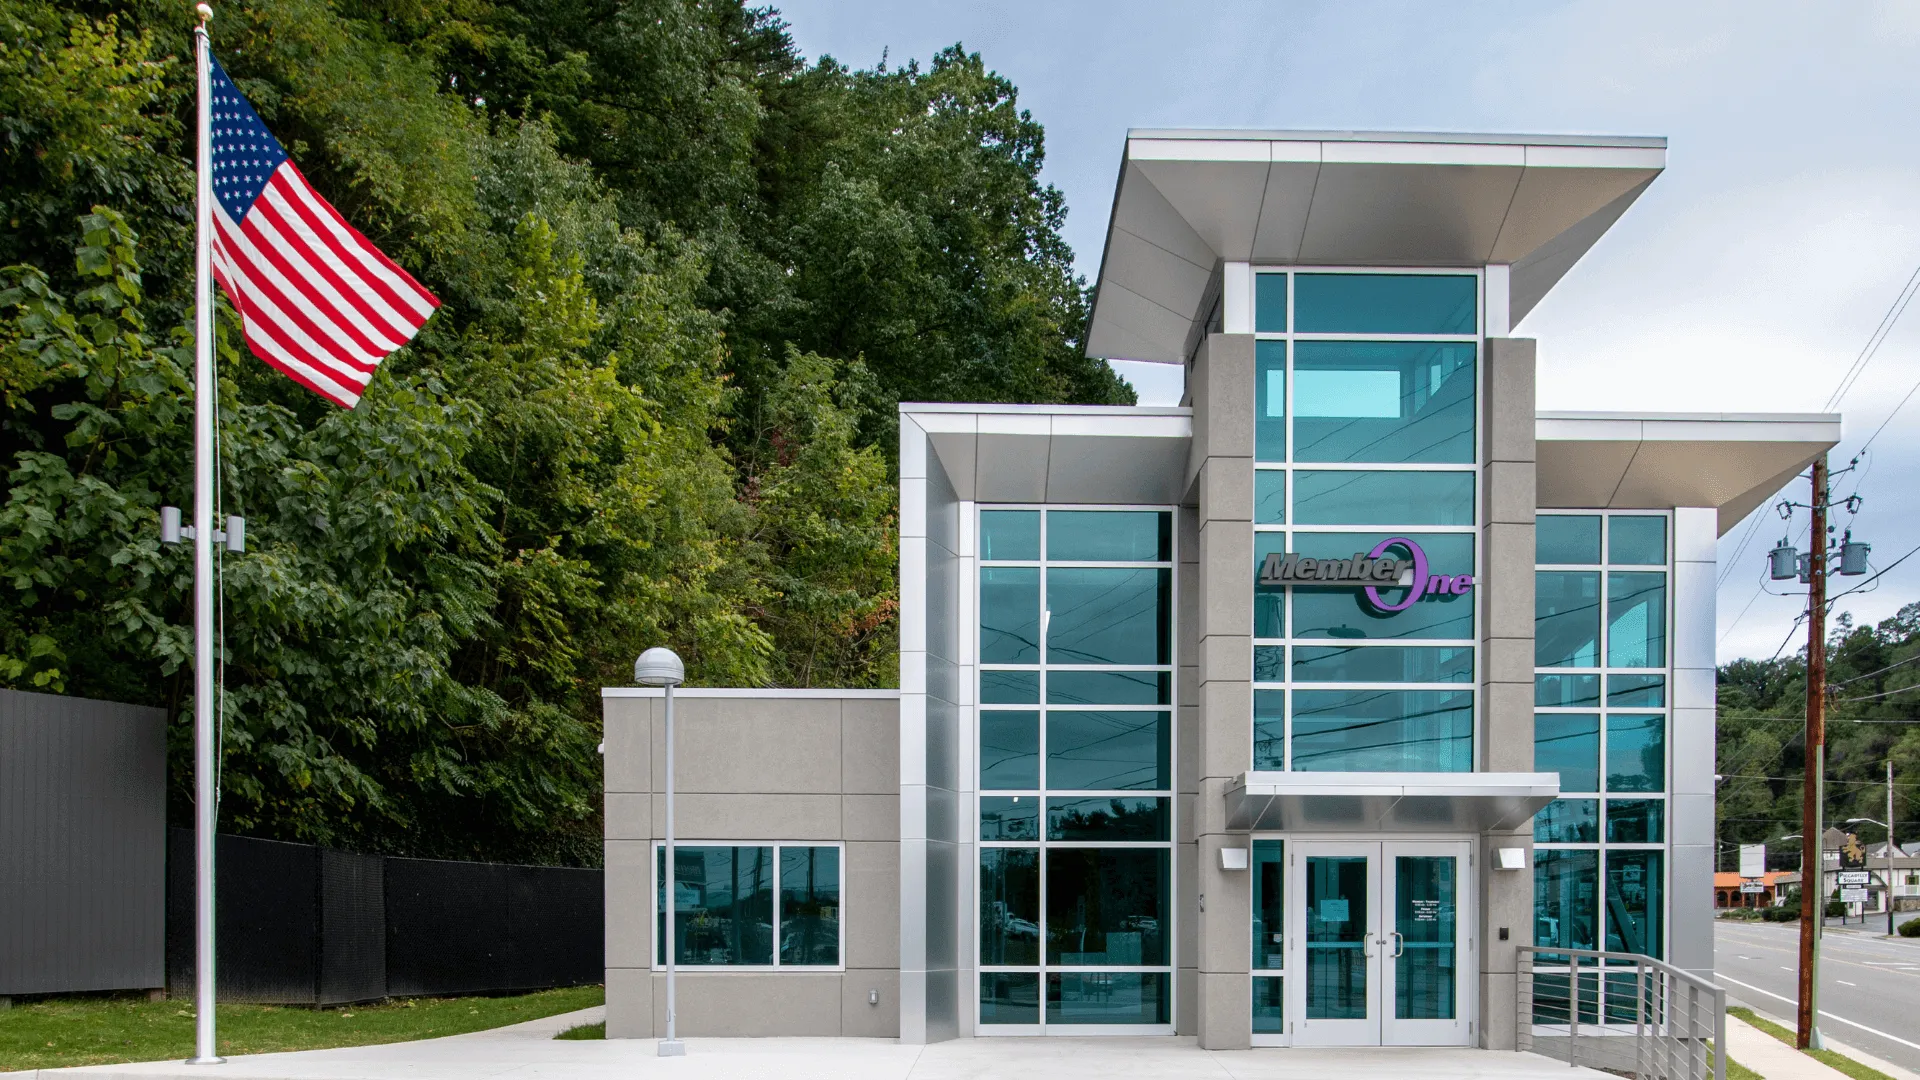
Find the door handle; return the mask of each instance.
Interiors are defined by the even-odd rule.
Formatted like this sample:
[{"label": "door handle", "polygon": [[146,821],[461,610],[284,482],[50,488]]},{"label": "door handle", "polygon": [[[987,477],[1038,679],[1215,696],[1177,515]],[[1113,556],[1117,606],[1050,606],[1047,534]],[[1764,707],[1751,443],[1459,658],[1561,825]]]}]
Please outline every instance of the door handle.
[{"label": "door handle", "polygon": [[1404,955],[1405,949],[1405,940],[1403,934],[1397,931],[1392,933],[1395,943],[1395,948],[1390,957],[1396,959]]},{"label": "door handle", "polygon": [[1363,958],[1371,959],[1373,955],[1371,948],[1371,944],[1374,938],[1373,932],[1368,932],[1363,935]]}]

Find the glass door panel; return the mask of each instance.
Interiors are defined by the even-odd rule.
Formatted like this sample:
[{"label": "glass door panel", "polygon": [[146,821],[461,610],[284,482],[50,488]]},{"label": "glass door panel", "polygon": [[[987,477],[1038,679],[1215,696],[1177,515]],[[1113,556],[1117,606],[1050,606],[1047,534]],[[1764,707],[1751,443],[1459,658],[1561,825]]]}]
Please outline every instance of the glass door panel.
[{"label": "glass door panel", "polygon": [[1388,843],[1382,846],[1386,861],[1383,940],[1389,944],[1390,1013],[1384,1017],[1383,1043],[1391,1045],[1442,1045],[1467,1043],[1465,971],[1463,965],[1466,922],[1464,906],[1467,845],[1455,843]]},{"label": "glass door panel", "polygon": [[1301,903],[1297,905],[1295,940],[1301,943],[1301,1007],[1294,1041],[1300,1045],[1377,1045],[1380,1035],[1380,964],[1378,934],[1379,844],[1296,844],[1301,875]]}]

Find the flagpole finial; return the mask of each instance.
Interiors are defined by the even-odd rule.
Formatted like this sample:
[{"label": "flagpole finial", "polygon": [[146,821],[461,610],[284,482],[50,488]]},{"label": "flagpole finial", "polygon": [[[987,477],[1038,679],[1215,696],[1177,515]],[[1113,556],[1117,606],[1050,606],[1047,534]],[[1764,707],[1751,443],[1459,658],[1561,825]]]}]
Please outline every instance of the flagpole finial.
[{"label": "flagpole finial", "polygon": [[203,2],[195,4],[195,10],[203,26],[211,20],[213,12],[210,5]]}]

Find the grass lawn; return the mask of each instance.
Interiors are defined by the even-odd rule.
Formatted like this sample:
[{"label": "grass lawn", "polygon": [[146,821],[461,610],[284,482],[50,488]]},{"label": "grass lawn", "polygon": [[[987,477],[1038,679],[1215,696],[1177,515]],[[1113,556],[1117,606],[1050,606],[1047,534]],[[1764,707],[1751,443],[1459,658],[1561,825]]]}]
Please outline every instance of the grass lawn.
[{"label": "grass lawn", "polygon": [[[546,991],[518,996],[396,1000],[378,1004],[321,1010],[278,1006],[220,1005],[217,1012],[220,1054],[231,1055],[355,1046],[440,1037],[503,1026],[603,1004],[605,991],[599,985]],[[11,1010],[0,1013],[0,1071],[184,1058],[192,1055],[195,1017],[189,1000],[147,1001],[143,998],[86,997],[17,1002]]]},{"label": "grass lawn", "polygon": [[569,1040],[605,1040],[605,1022],[592,1024],[581,1025],[570,1028],[555,1036],[556,1039]]},{"label": "grass lawn", "polygon": [[[1807,1050],[1801,1052],[1857,1080],[1893,1080],[1887,1074],[1836,1052],[1829,1050]],[[1771,1020],[1761,1017],[1748,1008],[1736,1006],[1727,1009],[1727,1014],[1740,1019],[1791,1047],[1795,1042],[1795,1033]]]}]

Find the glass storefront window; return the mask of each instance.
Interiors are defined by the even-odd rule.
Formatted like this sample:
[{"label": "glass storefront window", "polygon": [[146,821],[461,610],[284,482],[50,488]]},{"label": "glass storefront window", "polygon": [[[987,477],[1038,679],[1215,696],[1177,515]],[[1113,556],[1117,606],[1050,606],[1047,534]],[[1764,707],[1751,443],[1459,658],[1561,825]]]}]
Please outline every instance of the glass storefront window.
[{"label": "glass storefront window", "polygon": [[1031,790],[1039,787],[1039,713],[1035,711],[983,710],[979,712],[981,790]]},{"label": "glass storefront window", "polygon": [[1609,843],[1660,843],[1664,841],[1665,800],[1643,799],[1626,800],[1612,799],[1607,801],[1607,839]]},{"label": "glass storefront window", "polygon": [[1609,850],[1607,854],[1607,950],[1638,953],[1658,958],[1663,955],[1663,907],[1664,853],[1658,851]]},{"label": "glass storefront window", "polygon": [[1047,558],[1051,561],[1117,562],[1152,562],[1169,560],[1171,550],[1171,516],[1163,512],[1147,511],[1085,511],[1056,510],[1049,512],[1047,522]]},{"label": "glass storefront window", "polygon": [[1047,570],[1047,647],[1049,664],[1118,665],[1162,665],[1170,662],[1171,571],[1167,569],[1139,569],[1062,567]]},{"label": "glass storefront window", "polygon": [[1168,1023],[1170,1014],[1169,975],[1164,972],[1104,972],[1100,973],[1056,973],[1048,975],[1047,1023],[1057,1025],[1162,1025]]},{"label": "glass storefront window", "polygon": [[1615,667],[1663,667],[1666,663],[1666,575],[1662,572],[1613,572],[1608,574],[1608,630],[1607,663]]},{"label": "glass storefront window", "polygon": [[1301,524],[1354,525],[1471,525],[1475,523],[1475,478],[1473,473],[1438,471],[1301,470],[1295,472],[1295,521]]},{"label": "glass storefront window", "polygon": [[1252,1033],[1258,1035],[1276,1035],[1285,1033],[1284,978],[1277,976],[1255,976],[1252,981]]},{"label": "glass storefront window", "polygon": [[1665,676],[1656,674],[1612,674],[1607,677],[1607,704],[1612,707],[1626,707],[1633,708],[1660,707],[1665,705]]},{"label": "glass storefront window", "polygon": [[1171,700],[1171,673],[1148,671],[1107,671],[1055,670],[1048,673],[1047,698],[1050,705],[1094,705],[1169,704]]},{"label": "glass storefront window", "polygon": [[986,670],[981,673],[981,703],[986,704],[1039,704],[1039,672],[1032,671]]},{"label": "glass storefront window", "polygon": [[1595,667],[1599,665],[1600,633],[1599,572],[1536,571],[1535,663],[1537,667]]},{"label": "glass storefront window", "polygon": [[1661,792],[1665,790],[1665,718],[1663,714],[1615,714],[1607,716],[1607,791],[1612,792]]},{"label": "glass storefront window", "polygon": [[1287,342],[1266,340],[1255,342],[1256,367],[1255,400],[1255,458],[1262,462],[1281,462],[1286,460]]},{"label": "glass storefront window", "polygon": [[1590,850],[1548,850],[1535,851],[1534,908],[1536,925],[1533,943],[1537,946],[1591,950],[1595,948],[1598,910],[1598,853]]},{"label": "glass storefront window", "polygon": [[1599,840],[1598,813],[1598,799],[1556,799],[1534,817],[1534,838],[1536,843],[1593,843]]},{"label": "glass storefront window", "polygon": [[1027,510],[990,510],[981,512],[980,518],[981,558],[994,561],[1037,561],[1040,557],[1039,530],[1039,512]]},{"label": "glass storefront window", "polygon": [[1608,563],[1615,565],[1642,565],[1663,566],[1667,563],[1666,539],[1667,519],[1663,516],[1637,515],[1613,515],[1608,520]]},{"label": "glass storefront window", "polygon": [[1170,840],[1170,800],[1162,797],[1128,797],[1106,796],[1061,798],[1049,796],[1047,800],[1047,839],[1061,841],[1106,842],[1155,842]]},{"label": "glass storefront window", "polygon": [[1282,770],[1286,769],[1285,692],[1278,690],[1257,690],[1254,694],[1253,726],[1254,750],[1254,770]]},{"label": "glass storefront window", "polygon": [[1167,914],[1170,852],[1164,848],[1054,848],[1046,851],[1047,964],[1069,967],[1124,967],[1161,965],[1168,962],[1164,932]]},{"label": "glass storefront window", "polygon": [[1477,331],[1478,278],[1465,275],[1378,274],[1343,273],[1329,274],[1302,273],[1295,276],[1296,333],[1321,333],[1472,335]]},{"label": "glass storefront window", "polygon": [[1535,713],[1535,767],[1537,771],[1559,773],[1562,792],[1598,792],[1600,768],[1600,716],[1596,713]]},{"label": "glass storefront window", "polygon": [[1473,463],[1475,459],[1475,344],[1464,342],[1351,342],[1301,341],[1294,344],[1294,460],[1307,462],[1396,463]]},{"label": "glass storefront window", "polygon": [[[675,931],[676,963],[688,966],[766,966],[774,964],[774,868],[772,847],[758,846],[675,845]],[[666,881],[664,843],[655,846],[656,911],[655,964],[665,964]]]},{"label": "glass storefront window", "polygon": [[1466,692],[1368,690],[1360,691],[1292,691],[1292,768],[1297,771],[1467,772],[1472,770],[1472,695]]},{"label": "glass storefront window", "polygon": [[1255,971],[1283,969],[1285,965],[1285,945],[1284,891],[1285,883],[1284,842],[1279,840],[1253,840],[1251,849],[1252,909],[1252,946],[1251,967]]},{"label": "glass storefront window", "polygon": [[980,977],[979,1023],[986,1025],[1038,1025],[1040,1018],[1039,986],[1040,978],[1037,972],[983,972]]},{"label": "glass storefront window", "polygon": [[1020,796],[980,796],[979,801],[980,825],[980,839],[991,841],[1033,841],[1039,838],[1039,797],[1034,795]]},{"label": "glass storefront window", "polygon": [[840,881],[839,848],[822,846],[780,847],[780,964],[785,965],[837,965],[839,961]]},{"label": "glass storefront window", "polygon": [[1040,629],[1039,570],[1034,568],[996,567],[981,569],[980,577],[981,662],[986,663],[1038,663]]},{"label": "glass storefront window", "polygon": [[1033,848],[981,848],[980,853],[980,957],[982,964],[1031,965],[1039,962],[1039,851]]},{"label": "glass storefront window", "polygon": [[1262,469],[1255,472],[1255,502],[1254,521],[1260,524],[1277,524],[1286,522],[1286,474],[1283,470]]},{"label": "glass storefront window", "polygon": [[1255,281],[1255,332],[1260,333],[1285,333],[1288,328],[1287,293],[1288,275],[1280,273],[1257,274]]},{"label": "glass storefront window", "polygon": [[1470,683],[1473,678],[1473,651],[1471,646],[1323,646],[1295,645],[1292,651],[1292,679],[1297,682],[1453,682]]},{"label": "glass storefront window", "polygon": [[1599,676],[1595,674],[1585,674],[1535,673],[1535,705],[1541,707],[1598,707],[1600,703]]},{"label": "glass storefront window", "polygon": [[1154,711],[1084,711],[1048,710],[1046,727],[1047,749],[1046,787],[1055,790],[1164,790],[1170,788],[1170,713]]},{"label": "glass storefront window", "polygon": [[1536,518],[1536,563],[1543,565],[1594,565],[1600,562],[1601,537],[1600,516],[1543,514]]}]

